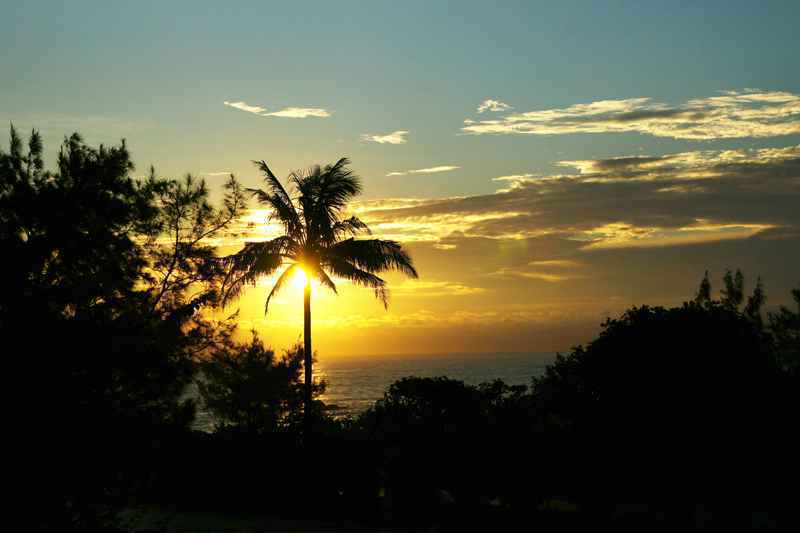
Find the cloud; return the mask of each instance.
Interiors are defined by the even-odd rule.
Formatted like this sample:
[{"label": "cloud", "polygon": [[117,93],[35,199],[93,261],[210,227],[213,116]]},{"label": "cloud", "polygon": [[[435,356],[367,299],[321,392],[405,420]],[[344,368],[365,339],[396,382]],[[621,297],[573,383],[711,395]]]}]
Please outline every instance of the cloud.
[{"label": "cloud", "polygon": [[[449,254],[459,255],[464,239],[529,242],[533,239],[549,239],[564,246],[562,252],[591,251],[627,248],[654,248],[747,239],[800,231],[800,145],[777,148],[681,152],[654,156],[642,155],[602,159],[561,161],[557,164],[569,172],[541,175],[518,174],[492,179],[515,185],[489,194],[435,199],[415,198],[366,200],[353,204],[353,213],[369,224],[376,236],[406,243],[429,243],[431,250],[449,250]],[[525,276],[536,276],[540,279],[573,276],[565,270],[579,268],[580,258],[553,254],[536,258],[534,263],[523,263]],[[252,240],[279,235],[281,227],[265,222],[267,211],[254,211],[234,231]]]},{"label": "cloud", "polygon": [[549,260],[538,260],[529,262],[528,265],[533,267],[570,268],[577,268],[582,266],[580,262],[572,260],[560,259],[551,259]]},{"label": "cloud", "polygon": [[258,106],[252,106],[242,101],[234,102],[224,101],[224,105],[247,112],[260,115],[261,115],[268,110],[264,107]]},{"label": "cloud", "polygon": [[608,248],[670,246],[750,238],[780,229],[800,228],[800,149],[799,145],[779,148],[682,152],[657,156],[632,156],[606,159],[561,161],[558,165],[573,172],[538,176],[519,174],[493,179],[513,185],[491,194],[438,199],[421,200],[387,209],[380,205],[362,204],[359,216],[371,224],[376,233],[407,242],[426,241],[437,243],[449,237],[517,240],[551,236],[576,242],[584,251]]},{"label": "cloud", "polygon": [[778,226],[769,223],[759,224],[735,223],[716,223],[702,219],[697,219],[691,224],[679,228],[650,227],[638,227],[622,223],[613,223],[588,230],[583,234],[591,238],[591,242],[584,247],[585,250],[642,247],[668,246],[696,244],[726,240],[748,238]]},{"label": "cloud", "polygon": [[585,278],[583,274],[569,272],[584,267],[583,263],[572,259],[546,259],[530,261],[525,265],[503,267],[489,274],[491,277],[510,278],[517,278],[555,283],[571,280]]},{"label": "cloud", "polygon": [[358,215],[367,219],[373,232],[383,238],[396,240],[402,242],[437,242],[451,235],[461,233],[467,227],[489,221],[508,218],[509,214],[505,212],[486,212],[466,214],[442,214],[431,218],[423,217],[408,216],[400,210],[396,210],[397,218],[379,216],[375,217],[375,212],[366,211]]},{"label": "cloud", "polygon": [[399,130],[383,135],[363,134],[361,137],[362,140],[368,142],[373,142],[381,144],[406,144],[407,142],[406,136],[408,135],[409,131]]},{"label": "cloud", "polygon": [[274,112],[268,113],[266,108],[256,105],[250,105],[242,101],[234,102],[224,101],[224,105],[260,116],[272,116],[286,118],[306,118],[311,117],[326,118],[331,116],[330,112],[322,108],[312,108],[290,107]]},{"label": "cloud", "polygon": [[495,277],[512,278],[532,280],[543,281],[549,283],[556,283],[579,278],[581,276],[574,276],[550,273],[542,272],[522,268],[504,267],[490,274],[490,275]]},{"label": "cloud", "polygon": [[220,171],[218,172],[209,172],[205,173],[205,175],[213,177],[224,176],[228,176],[232,174],[230,171]]},{"label": "cloud", "polygon": [[725,91],[721,95],[689,100],[677,106],[656,102],[646,97],[599,101],[560,108],[532,111],[507,115],[500,119],[484,120],[465,119],[462,131],[469,134],[514,134],[555,135],[577,133],[613,133],[632,132],[667,138],[698,140],[737,138],[758,138],[800,134],[800,95],[782,91]]},{"label": "cloud", "polygon": [[708,189],[699,185],[672,185],[671,186],[660,188],[655,191],[663,193],[686,194],[700,194],[705,193],[710,191]]},{"label": "cloud", "polygon": [[353,204],[358,212],[362,212],[370,210],[378,210],[385,211],[395,209],[403,209],[427,204],[430,200],[423,198],[376,198],[378,199],[362,200],[358,201]]},{"label": "cloud", "polygon": [[[574,315],[559,309],[554,311],[551,307],[530,305],[524,308],[511,311],[483,310],[452,310],[446,313],[423,309],[402,313],[384,313],[376,315],[367,315],[360,313],[344,313],[333,316],[315,318],[315,327],[340,331],[344,330],[378,328],[384,330],[388,327],[417,328],[426,328],[449,326],[463,326],[480,327],[504,325],[524,325],[528,329],[533,322],[541,327],[541,322],[553,320],[554,315],[562,319],[575,319]],[[277,328],[295,327],[302,324],[302,319],[276,317],[269,320],[269,324]],[[238,321],[242,330],[247,326],[260,326],[265,323],[259,320],[244,320],[240,318]]]},{"label": "cloud", "polygon": [[425,174],[445,172],[455,170],[461,168],[458,166],[453,166],[449,165],[447,166],[439,166],[408,171],[409,173],[416,174]]},{"label": "cloud", "polygon": [[462,283],[443,281],[413,280],[405,280],[400,283],[392,286],[392,292],[412,296],[450,296],[455,295],[460,296],[477,294],[486,292],[486,288],[468,286]]},{"label": "cloud", "polygon": [[759,169],[771,168],[771,164],[787,164],[792,168],[800,154],[800,145],[781,148],[756,149],[752,150],[713,150],[684,152],[659,156],[630,156],[591,160],[568,160],[556,162],[558,166],[575,169],[584,181],[649,181],[669,179],[674,180],[698,180],[719,178],[738,170],[752,172]]},{"label": "cloud", "polygon": [[492,181],[510,181],[514,182],[519,181],[526,180],[534,176],[534,174],[529,173],[525,174],[509,175],[492,178]]},{"label": "cloud", "polygon": [[306,118],[310,117],[327,118],[331,116],[330,112],[321,108],[308,108],[290,107],[276,112],[263,114],[263,116],[272,116],[288,118]]},{"label": "cloud", "polygon": [[443,166],[439,166],[427,168],[404,171],[396,171],[386,174],[387,177],[396,176],[400,176],[410,174],[429,174],[445,172],[456,170],[462,168],[459,166],[445,165]]},{"label": "cloud", "polygon": [[490,99],[486,99],[481,103],[477,109],[477,113],[482,113],[486,111],[499,112],[508,110],[513,109],[512,106],[497,100]]},{"label": "cloud", "polygon": [[527,173],[525,174],[509,175],[492,178],[492,181],[505,182],[510,182],[507,188],[500,189],[499,192],[506,192],[516,188],[520,187],[534,179],[535,175],[531,173]]}]

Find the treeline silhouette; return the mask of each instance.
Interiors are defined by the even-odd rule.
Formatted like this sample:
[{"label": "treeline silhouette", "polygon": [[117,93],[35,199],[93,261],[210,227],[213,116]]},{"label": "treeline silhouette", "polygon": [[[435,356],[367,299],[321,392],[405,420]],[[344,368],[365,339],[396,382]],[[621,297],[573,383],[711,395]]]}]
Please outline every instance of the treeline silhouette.
[{"label": "treeline silhouette", "polygon": [[[375,528],[497,531],[609,526],[618,529],[670,530],[692,527],[798,527],[794,486],[798,478],[797,410],[800,405],[800,287],[792,292],[794,305],[764,314],[765,291],[759,279],[748,296],[742,272],[725,272],[717,299],[707,272],[694,298],[675,308],[637,306],[604,323],[596,340],[561,355],[529,386],[510,386],[499,381],[473,386],[454,379],[409,377],[394,383],[370,409],[353,418],[339,418],[318,399],[326,384],[315,384],[313,433],[304,422],[303,349],[296,345],[279,356],[256,335],[246,344],[233,340],[236,316],[215,323],[200,311],[219,305],[226,266],[217,259],[212,239],[231,234],[246,198],[234,177],[227,182],[221,206],[210,205],[206,184],[194,178],[130,177],[133,167],[126,145],[91,148],[76,134],[64,140],[54,171],[44,170],[41,139],[35,131],[25,143],[13,128],[8,152],[0,151],[0,244],[3,254],[0,324],[12,393],[7,409],[13,412],[8,440],[20,451],[25,472],[17,491],[29,508],[27,529],[120,531],[124,508],[261,514]],[[190,430],[197,406],[186,388],[194,385],[217,423],[211,434]]]}]

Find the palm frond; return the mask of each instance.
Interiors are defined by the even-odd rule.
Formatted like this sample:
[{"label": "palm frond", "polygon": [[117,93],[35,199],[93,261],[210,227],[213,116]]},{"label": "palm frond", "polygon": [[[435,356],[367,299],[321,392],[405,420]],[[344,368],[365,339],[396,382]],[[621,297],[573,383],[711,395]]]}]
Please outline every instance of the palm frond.
[{"label": "palm frond", "polygon": [[333,226],[332,229],[334,237],[338,238],[344,235],[356,236],[360,234],[365,234],[369,235],[372,233],[368,225],[355,216],[336,222]]},{"label": "palm frond", "polygon": [[269,218],[276,218],[282,222],[287,231],[291,235],[296,235],[300,225],[300,220],[296,209],[288,193],[280,181],[269,168],[264,160],[253,162],[263,173],[269,189],[267,192],[260,189],[248,189],[248,191],[254,194],[262,204],[272,207],[273,211]]},{"label": "palm frond", "polygon": [[346,171],[349,172],[349,169],[345,168],[351,163],[350,159],[346,157],[342,157],[335,163],[331,165],[326,165],[324,171],[327,174],[334,173],[338,173]]},{"label": "palm frond", "polygon": [[262,172],[265,176],[265,180],[274,194],[278,196],[285,202],[291,206],[291,201],[290,197],[278,178],[273,173],[264,160],[259,161],[252,161]]},{"label": "palm frond", "polygon": [[222,265],[226,273],[222,285],[223,303],[227,303],[230,299],[238,297],[246,286],[255,284],[259,277],[269,275],[276,271],[281,265],[285,259],[293,256],[292,250],[296,245],[290,237],[282,236],[270,241],[260,242],[249,242],[237,253],[221,258]]},{"label": "palm frond", "polygon": [[295,171],[290,174],[289,180],[294,186],[298,194],[297,201],[299,205],[299,211],[305,226],[306,241],[314,241],[313,232],[309,229],[313,227],[313,218],[316,189],[319,179],[320,167],[317,165],[307,169]]},{"label": "palm frond", "polygon": [[300,266],[297,262],[288,266],[278,278],[272,288],[266,300],[264,311],[265,315],[267,314],[270,301],[281,289],[294,273]]},{"label": "palm frond", "polygon": [[317,277],[321,283],[330,289],[336,294],[338,293],[335,283],[321,267],[317,265],[314,269],[313,275]]},{"label": "palm frond", "polygon": [[386,281],[372,273],[366,271],[359,268],[353,264],[341,259],[333,258],[328,262],[327,266],[334,275],[341,278],[349,280],[357,285],[367,287],[373,289],[376,297],[382,302],[385,308],[388,308],[389,298],[389,291]]},{"label": "palm frond", "polygon": [[336,259],[349,262],[358,268],[371,273],[392,270],[399,271],[413,278],[417,278],[418,274],[408,253],[396,241],[375,239],[357,240],[353,238],[349,238],[333,245],[324,250],[323,261],[328,261]]},{"label": "palm frond", "polygon": [[288,203],[279,195],[267,192],[260,189],[254,189],[248,188],[247,191],[257,198],[260,204],[273,208],[269,216],[269,220],[273,220],[277,219],[284,227],[286,234],[293,236],[299,237],[299,231],[301,224],[297,213],[291,202]]},{"label": "palm frond", "polygon": [[314,189],[319,179],[322,170],[319,165],[314,165],[305,169],[293,171],[288,178],[301,197],[304,196],[308,197],[309,199],[313,197]]},{"label": "palm frond", "polygon": [[347,166],[350,162],[348,158],[342,158],[334,164],[326,166],[321,173],[317,192],[316,207],[319,214],[326,216],[331,225],[337,220],[340,212],[346,207],[348,202],[362,192],[361,179],[351,170]]},{"label": "palm frond", "polygon": [[347,166],[350,161],[346,158],[342,158],[335,163],[324,167],[314,166],[303,171],[294,173],[289,177],[299,192],[298,201],[305,223],[307,236],[309,241],[320,241],[326,245],[335,242],[337,234],[333,227],[341,220],[341,214],[350,200],[361,192],[361,180]]}]

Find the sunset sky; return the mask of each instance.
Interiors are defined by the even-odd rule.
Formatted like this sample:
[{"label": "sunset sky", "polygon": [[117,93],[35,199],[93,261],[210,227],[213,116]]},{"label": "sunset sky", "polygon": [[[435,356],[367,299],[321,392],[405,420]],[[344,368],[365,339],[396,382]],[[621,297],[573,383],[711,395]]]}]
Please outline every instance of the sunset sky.
[{"label": "sunset sky", "polygon": [[[761,275],[770,307],[784,303],[800,279],[800,6],[797,2],[507,2],[229,2],[160,2],[3,2],[0,19],[0,123],[41,130],[51,164],[63,136],[78,130],[93,145],[127,140],[140,176],[152,165],[164,177],[191,173],[204,177],[217,196],[229,172],[251,188],[261,182],[251,159],[265,159],[280,178],[293,170],[347,156],[364,183],[364,196],[352,208],[379,235],[407,245],[421,274],[418,281],[391,275],[392,299],[387,312],[370,291],[342,285],[338,297],[316,287],[312,310],[315,344],[321,355],[471,352],[553,352],[592,339],[603,319],[636,304],[674,305],[691,298],[706,268],[718,288],[725,268],[742,268],[750,284]],[[290,287],[264,317],[263,306],[270,280],[265,280],[226,312],[239,308],[242,328],[256,328],[269,344],[282,349],[302,336],[302,288]],[[250,239],[270,238],[276,232],[255,203],[240,228]],[[0,143],[9,139],[4,125]]]}]

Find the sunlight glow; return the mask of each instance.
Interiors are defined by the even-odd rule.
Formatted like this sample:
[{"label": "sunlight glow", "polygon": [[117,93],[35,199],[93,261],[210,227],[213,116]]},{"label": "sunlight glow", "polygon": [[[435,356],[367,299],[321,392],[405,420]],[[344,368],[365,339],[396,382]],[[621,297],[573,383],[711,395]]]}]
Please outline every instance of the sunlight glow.
[{"label": "sunlight glow", "polygon": [[300,268],[295,269],[290,281],[292,286],[297,289],[303,290],[307,282],[308,277],[305,271],[302,267],[298,267]]}]

